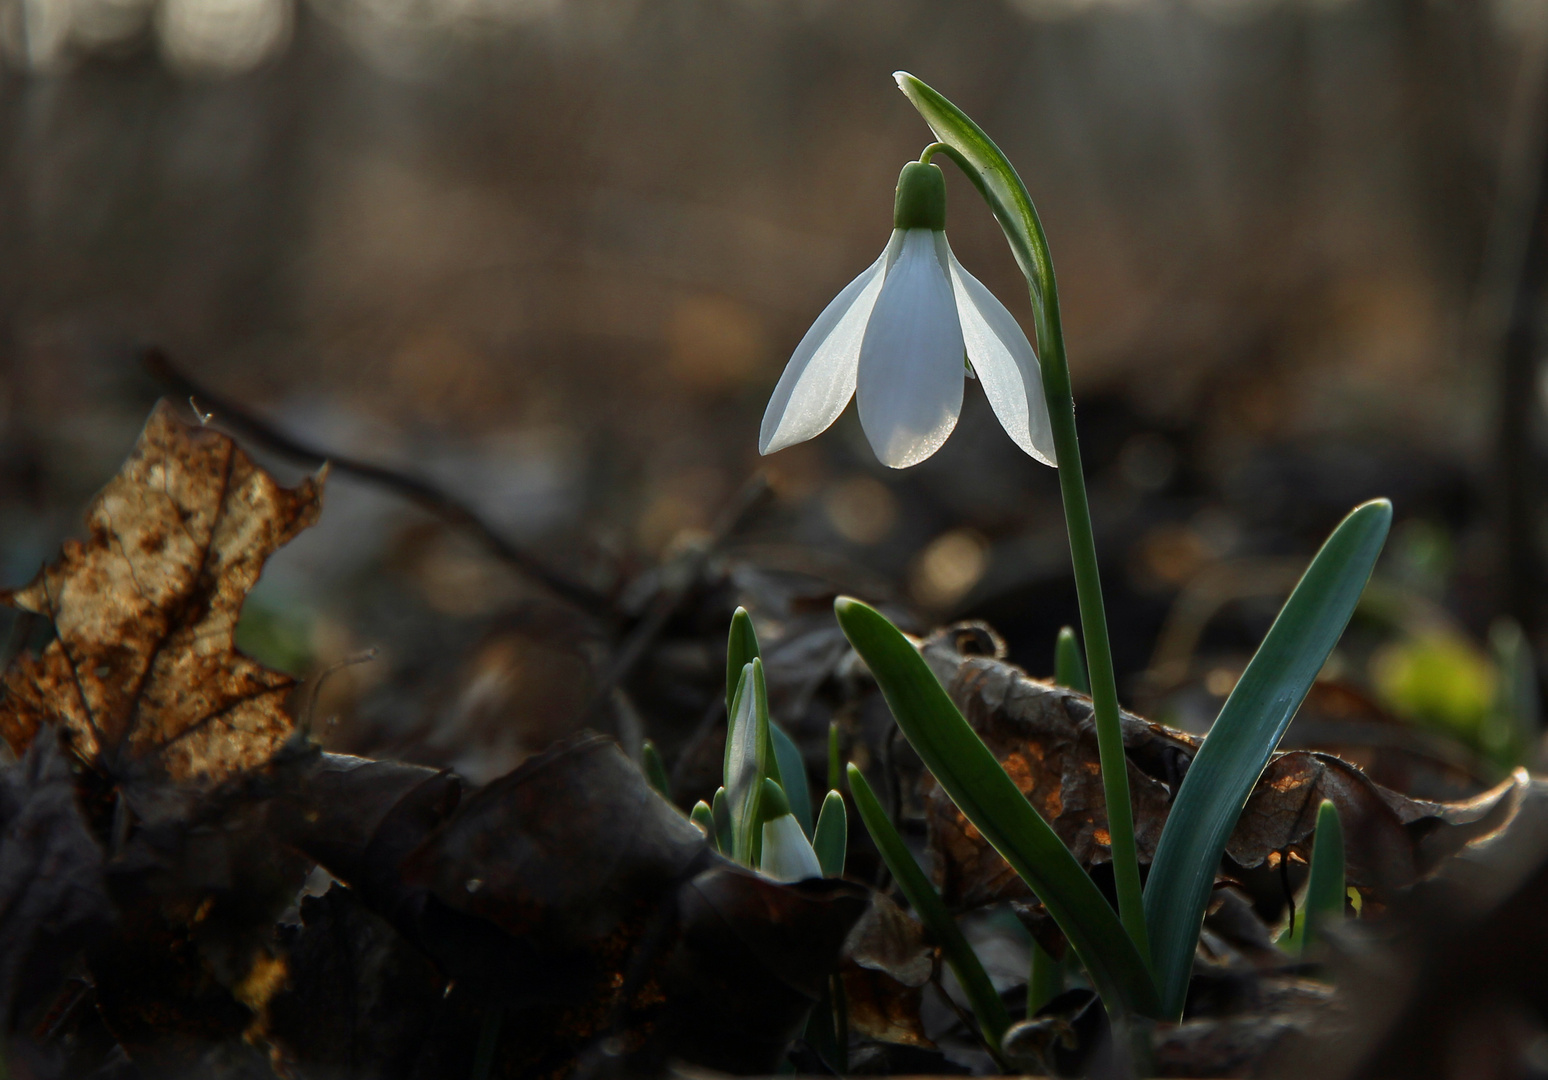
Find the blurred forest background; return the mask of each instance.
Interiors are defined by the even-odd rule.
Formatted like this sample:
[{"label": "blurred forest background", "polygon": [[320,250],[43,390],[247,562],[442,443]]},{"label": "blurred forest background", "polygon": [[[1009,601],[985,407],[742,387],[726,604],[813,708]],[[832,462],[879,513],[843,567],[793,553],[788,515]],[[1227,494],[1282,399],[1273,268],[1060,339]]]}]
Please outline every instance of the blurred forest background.
[{"label": "blurred forest background", "polygon": [[[836,589],[889,603],[916,628],[978,616],[1005,634],[1012,659],[1046,674],[1057,628],[1076,616],[1055,474],[1017,452],[972,384],[959,431],[932,461],[899,474],[874,463],[851,411],[823,438],[760,461],[755,432],[770,389],[809,321],[885,243],[897,170],[929,140],[889,73],[911,69],[975,116],[1020,167],[1054,247],[1125,703],[1195,729],[1206,724],[1306,558],[1357,500],[1391,496],[1399,521],[1367,607],[1327,676],[1348,685],[1362,717],[1422,721],[1479,784],[1533,752],[1490,729],[1513,674],[1513,625],[1543,646],[1539,311],[1546,265],[1541,187],[1548,2],[1512,0],[0,0],[0,585],[19,586],[80,524],[84,501],[115,472],[159,392],[140,360],[155,345],[201,388],[315,447],[428,478],[629,628],[660,614],[636,674],[609,669],[608,630],[446,521],[341,470],[330,480],[323,522],[275,558],[244,614],[243,645],[287,670],[312,675],[374,647],[375,658],[330,677],[314,709],[330,746],[452,764],[481,781],[605,707],[630,713],[600,722],[686,747],[719,678],[718,640],[733,602],[749,603],[771,642],[821,622]],[[992,219],[960,176],[951,175],[950,239],[963,261],[1029,325],[1025,290]],[[815,739],[827,721],[786,700],[784,722]],[[724,526],[761,467],[772,491]],[[286,478],[304,466],[250,443]],[[664,671],[700,686],[698,698],[663,687]]]}]

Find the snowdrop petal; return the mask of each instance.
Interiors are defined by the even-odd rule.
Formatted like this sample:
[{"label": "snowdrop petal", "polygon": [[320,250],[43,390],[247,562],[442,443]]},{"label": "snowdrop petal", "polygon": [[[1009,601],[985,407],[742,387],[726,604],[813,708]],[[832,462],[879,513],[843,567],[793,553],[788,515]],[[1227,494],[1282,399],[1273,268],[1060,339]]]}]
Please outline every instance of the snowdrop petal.
[{"label": "snowdrop petal", "polygon": [[785,369],[766,408],[760,431],[759,453],[766,455],[820,434],[837,419],[855,392],[858,358],[863,336],[888,268],[902,242],[902,233],[896,230],[881,256],[833,299],[802,338]]},{"label": "snowdrop petal", "polygon": [[935,252],[934,234],[928,229],[909,229],[900,254],[887,274],[859,351],[858,401],[861,424],[878,458],[893,468],[905,468],[927,459],[944,443],[957,422],[963,396],[964,344],[951,284]]},{"label": "snowdrop petal", "polygon": [[960,265],[942,235],[938,234],[938,255],[943,265],[949,266],[968,359],[979,378],[996,417],[1013,440],[1025,453],[1050,466],[1057,464],[1052,432],[1042,385],[1040,369],[1034,350],[1017,321],[990,291]]},{"label": "snowdrop petal", "polygon": [[759,871],[765,876],[781,882],[794,882],[824,876],[814,850],[792,814],[787,813],[764,822],[762,829],[762,846]]}]

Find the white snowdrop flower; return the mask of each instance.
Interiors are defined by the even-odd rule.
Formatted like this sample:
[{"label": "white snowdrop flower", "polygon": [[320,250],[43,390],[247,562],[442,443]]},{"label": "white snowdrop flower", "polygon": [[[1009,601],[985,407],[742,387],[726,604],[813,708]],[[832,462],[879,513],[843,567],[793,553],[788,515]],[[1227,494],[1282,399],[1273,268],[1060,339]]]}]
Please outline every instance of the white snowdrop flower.
[{"label": "white snowdrop flower", "polygon": [[956,260],[945,238],[945,177],[935,165],[911,161],[900,174],[895,204],[895,228],[883,254],[830,302],[797,346],[767,406],[760,431],[760,453],[768,454],[819,435],[836,420],[852,396],[857,398],[862,427],[879,460],[895,469],[913,466],[934,454],[954,429],[961,409],[964,374],[978,376],[999,422],[1022,450],[1045,464],[1055,465],[1055,451],[1037,358],[1024,332],[1004,306]]}]

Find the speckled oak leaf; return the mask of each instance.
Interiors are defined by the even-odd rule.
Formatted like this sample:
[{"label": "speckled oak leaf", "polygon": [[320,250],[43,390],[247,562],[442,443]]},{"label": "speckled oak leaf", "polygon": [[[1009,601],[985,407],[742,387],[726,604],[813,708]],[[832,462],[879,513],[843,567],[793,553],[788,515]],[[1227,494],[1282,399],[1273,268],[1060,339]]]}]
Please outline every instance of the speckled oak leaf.
[{"label": "speckled oak leaf", "polygon": [[26,587],[0,594],[12,606],[50,618],[58,635],[39,655],[22,654],[4,675],[0,733],[19,754],[43,724],[59,724],[83,761],[113,776],[139,765],[163,771],[171,780],[213,784],[265,762],[295,727],[284,701],[295,680],[237,652],[233,640],[243,602],[270,554],[316,520],[321,508],[322,474],[290,490],[281,486],[224,435],[212,429],[186,425],[165,400],[154,409],[135,448],[117,476],[96,496],[87,513],[88,539],[64,543],[60,557]]}]

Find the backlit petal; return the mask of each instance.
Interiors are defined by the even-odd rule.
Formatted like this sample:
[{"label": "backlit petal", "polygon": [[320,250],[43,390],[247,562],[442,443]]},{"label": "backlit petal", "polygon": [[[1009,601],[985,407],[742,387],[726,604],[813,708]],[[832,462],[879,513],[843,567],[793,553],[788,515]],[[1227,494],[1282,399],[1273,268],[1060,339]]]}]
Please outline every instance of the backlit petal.
[{"label": "backlit petal", "polygon": [[794,882],[823,876],[822,870],[813,848],[793,815],[787,813],[762,824],[762,842],[759,871],[765,876],[781,882]]},{"label": "backlit petal", "polygon": [[967,356],[999,421],[1016,444],[1029,455],[1046,464],[1055,465],[1055,450],[1038,361],[1032,346],[1018,323],[998,299],[957,261],[940,233],[939,256],[950,268]]},{"label": "backlit petal", "polygon": [[766,455],[820,434],[837,419],[855,392],[858,358],[867,322],[880,292],[887,269],[901,245],[903,234],[896,230],[881,256],[833,299],[802,338],[783,373],[766,408],[760,431],[759,453]]},{"label": "backlit petal", "polygon": [[908,229],[901,252],[886,277],[861,345],[858,369],[858,406],[862,426],[880,461],[896,469],[914,465],[932,455],[951,433],[961,410],[964,376],[964,344],[951,284],[936,254],[931,230]]}]

